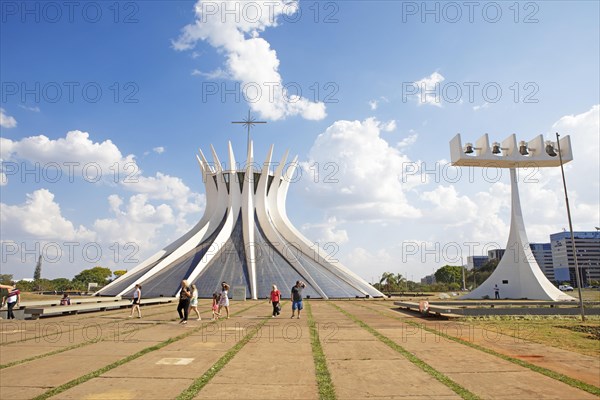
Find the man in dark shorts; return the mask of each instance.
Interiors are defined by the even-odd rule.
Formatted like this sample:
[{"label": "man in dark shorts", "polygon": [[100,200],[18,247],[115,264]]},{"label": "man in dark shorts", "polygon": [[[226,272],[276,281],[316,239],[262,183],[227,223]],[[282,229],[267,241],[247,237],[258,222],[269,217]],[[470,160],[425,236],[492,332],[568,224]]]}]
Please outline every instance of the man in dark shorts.
[{"label": "man in dark shorts", "polygon": [[294,318],[296,309],[298,312],[297,319],[301,318],[300,317],[300,313],[303,308],[302,297],[302,291],[305,287],[304,283],[300,281],[297,281],[295,286],[293,286],[291,290],[292,308],[292,314],[291,318]]}]

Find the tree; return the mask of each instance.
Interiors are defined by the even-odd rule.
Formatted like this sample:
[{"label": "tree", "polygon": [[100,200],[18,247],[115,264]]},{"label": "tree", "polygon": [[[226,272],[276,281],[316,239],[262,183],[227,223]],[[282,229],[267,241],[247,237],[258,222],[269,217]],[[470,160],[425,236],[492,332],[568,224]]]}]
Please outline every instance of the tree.
[{"label": "tree", "polygon": [[453,266],[447,265],[438,269],[434,274],[437,282],[444,283],[457,283],[462,282],[462,266]]},{"label": "tree", "polygon": [[97,283],[101,286],[105,284],[107,279],[112,275],[112,271],[110,269],[97,266],[96,267],[82,271],[73,278],[73,283],[81,285],[82,284],[87,286],[87,284],[92,282]]},{"label": "tree", "polygon": [[113,273],[113,274],[115,277],[115,279],[117,279],[121,277],[123,275],[127,273],[127,270],[115,270]]},{"label": "tree", "polygon": [[393,273],[389,272],[384,272],[381,277],[380,282],[380,284],[384,285],[386,289],[384,289],[388,292],[390,292],[391,288],[392,287],[396,285],[396,281],[395,276]]},{"label": "tree", "polygon": [[40,255],[34,271],[34,275],[33,277],[34,281],[37,281],[41,279],[41,274],[42,260],[42,256]]},{"label": "tree", "polygon": [[73,287],[73,283],[69,279],[65,278],[57,278],[50,281],[53,287],[53,290],[59,291],[59,292],[68,290],[72,288]]},{"label": "tree", "polygon": [[395,281],[398,290],[402,290],[407,287],[406,281],[407,282],[406,278],[403,277],[401,273],[397,273],[395,277]]},{"label": "tree", "polygon": [[13,281],[13,275],[11,274],[0,274],[0,284],[7,285],[11,285]]},{"label": "tree", "polygon": [[496,268],[499,263],[499,260],[497,259],[490,259],[482,265],[482,267],[478,270],[481,272],[493,272]]}]

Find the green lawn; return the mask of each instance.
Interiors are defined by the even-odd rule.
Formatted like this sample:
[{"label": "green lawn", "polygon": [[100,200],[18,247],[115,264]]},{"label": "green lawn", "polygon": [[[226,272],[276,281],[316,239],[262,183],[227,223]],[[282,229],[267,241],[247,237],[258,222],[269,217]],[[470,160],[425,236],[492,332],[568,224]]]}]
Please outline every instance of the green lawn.
[{"label": "green lawn", "polygon": [[498,316],[494,317],[470,318],[462,319],[467,323],[483,326],[487,329],[500,331],[506,333],[515,335],[526,340],[591,356],[600,357],[600,318],[596,316],[588,316],[586,321],[582,322],[580,317],[552,316],[527,316],[521,317]]}]

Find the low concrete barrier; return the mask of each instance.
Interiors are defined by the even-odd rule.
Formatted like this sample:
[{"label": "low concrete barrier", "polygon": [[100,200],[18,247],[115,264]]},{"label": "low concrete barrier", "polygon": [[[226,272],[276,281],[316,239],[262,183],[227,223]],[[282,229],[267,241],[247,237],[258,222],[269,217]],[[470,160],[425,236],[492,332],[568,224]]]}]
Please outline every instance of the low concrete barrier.
[{"label": "low concrete barrier", "polygon": [[[41,317],[55,316],[60,315],[77,314],[81,312],[92,312],[105,311],[109,309],[127,308],[132,304],[131,300],[119,300],[103,301],[100,300],[92,302],[87,302],[79,304],[73,304],[65,306],[60,306],[56,307],[52,306],[48,307],[26,307],[24,311],[24,315],[30,315],[29,319],[37,319]],[[142,306],[147,305],[169,303],[175,301],[175,298],[170,298],[163,297],[159,298],[142,299],[141,304]]]},{"label": "low concrete barrier", "polygon": [[[399,308],[423,314],[453,318],[468,316],[511,315],[578,315],[580,311],[578,302],[517,301],[511,302],[502,301],[472,302],[464,302],[429,302],[427,312],[420,311],[419,303],[415,302],[393,302]],[[584,302],[585,313],[589,315],[600,315],[600,302]]]}]

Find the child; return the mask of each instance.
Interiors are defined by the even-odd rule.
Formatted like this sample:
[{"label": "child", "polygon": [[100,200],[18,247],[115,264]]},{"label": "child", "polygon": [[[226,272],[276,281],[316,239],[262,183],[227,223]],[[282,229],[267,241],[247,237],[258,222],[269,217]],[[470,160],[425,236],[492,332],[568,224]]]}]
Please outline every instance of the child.
[{"label": "child", "polygon": [[197,320],[201,320],[201,318],[200,314],[198,310],[198,292],[197,288],[195,284],[191,284],[192,291],[192,295],[190,303],[190,310],[195,312],[197,316]]},{"label": "child", "polygon": [[225,307],[226,315],[226,319],[229,319],[229,303],[228,292],[230,288],[230,287],[226,282],[222,282],[221,286],[222,288],[221,292],[219,296],[219,313],[221,313],[221,309]]},{"label": "child", "polygon": [[220,318],[220,314],[218,311],[219,306],[218,303],[219,301],[217,293],[213,293],[212,312],[212,320],[218,319],[219,316]]}]

